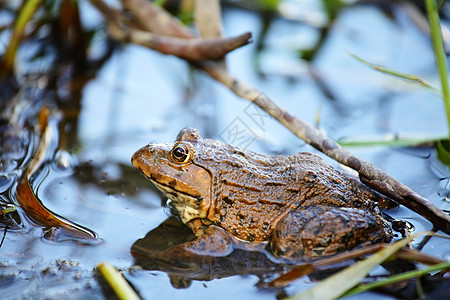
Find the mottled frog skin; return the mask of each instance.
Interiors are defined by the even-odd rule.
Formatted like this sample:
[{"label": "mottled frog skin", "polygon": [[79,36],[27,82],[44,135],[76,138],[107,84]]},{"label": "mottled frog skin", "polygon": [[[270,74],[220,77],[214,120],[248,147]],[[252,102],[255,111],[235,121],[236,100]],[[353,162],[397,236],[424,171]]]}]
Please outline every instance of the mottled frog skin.
[{"label": "mottled frog skin", "polygon": [[170,199],[172,207],[178,212],[179,218],[193,230],[198,239],[183,247],[188,250],[213,255],[222,251],[227,253],[230,240],[245,245],[265,245],[276,257],[297,260],[307,257],[329,255],[353,248],[364,243],[389,242],[392,237],[390,226],[381,216],[377,202],[371,200],[379,195],[355,180],[349,179],[326,163],[317,155],[309,153],[300,153],[289,156],[266,156],[215,140],[203,139],[196,129],[186,128],[180,132],[175,142],[164,144],[151,143],[137,151],[132,158],[132,164],[154,183],[158,189]]}]

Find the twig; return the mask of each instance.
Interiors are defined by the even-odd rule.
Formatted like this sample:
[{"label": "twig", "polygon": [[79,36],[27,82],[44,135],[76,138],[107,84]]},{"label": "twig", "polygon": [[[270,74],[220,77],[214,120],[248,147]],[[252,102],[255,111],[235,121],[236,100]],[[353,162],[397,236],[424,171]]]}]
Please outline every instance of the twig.
[{"label": "twig", "polygon": [[152,2],[144,0],[122,0],[123,6],[134,14],[137,22],[145,29],[157,35],[169,36],[188,39],[196,36],[178,20],[174,18],[167,12],[163,9],[153,4]]},{"label": "twig", "polygon": [[204,38],[212,38],[221,37],[223,32],[220,2],[219,0],[196,0],[195,5],[194,18],[196,26],[200,34]]},{"label": "twig", "polygon": [[110,26],[110,33],[112,37],[118,40],[138,44],[165,54],[169,54],[191,61],[212,59],[215,60],[223,58],[225,54],[235,49],[248,44],[251,38],[251,33],[245,33],[235,37],[227,38],[200,38],[184,39],[172,37],[156,35],[146,31],[138,30],[122,30],[116,26]]},{"label": "twig", "polygon": [[418,250],[407,248],[406,247],[402,249],[397,253],[396,254],[396,258],[401,259],[412,261],[423,264],[427,265],[431,265],[440,264],[446,262],[446,261],[440,258],[433,256],[429,255]]},{"label": "twig", "polygon": [[[171,17],[167,12],[147,1],[135,0],[122,1],[124,6],[134,12],[135,21],[139,24],[130,24],[123,15],[116,11],[111,9],[102,0],[91,0],[91,3],[105,16],[111,37],[123,42],[138,44],[159,52],[166,54],[170,54],[189,61],[206,60],[218,60],[222,58],[229,52],[250,43],[251,33],[245,33],[238,36],[228,38],[214,37],[209,34],[208,38],[201,38],[197,37],[179,22]],[[136,25],[146,30],[138,30],[129,28],[123,29],[123,23],[129,23],[126,25]]]},{"label": "twig", "polygon": [[119,23],[119,21],[122,21],[122,16],[121,12],[113,9],[109,7],[106,3],[101,0],[90,0],[90,2],[102,15],[108,22],[109,23]]},{"label": "twig", "polygon": [[2,238],[0,242],[0,248],[1,248],[5,239],[8,227],[8,224],[4,229],[4,233]]}]

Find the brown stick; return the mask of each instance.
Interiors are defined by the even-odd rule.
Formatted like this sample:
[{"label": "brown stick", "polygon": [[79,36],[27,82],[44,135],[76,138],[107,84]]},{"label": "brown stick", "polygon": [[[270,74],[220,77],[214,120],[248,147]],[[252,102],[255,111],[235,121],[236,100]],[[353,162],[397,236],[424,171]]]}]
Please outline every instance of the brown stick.
[{"label": "brown stick", "polygon": [[235,37],[227,38],[200,38],[184,39],[172,37],[156,35],[146,31],[136,30],[122,30],[116,26],[110,26],[110,33],[112,37],[123,42],[129,42],[141,45],[165,54],[170,54],[189,61],[206,60],[210,59],[215,60],[223,58],[227,53],[249,43],[251,38],[251,33],[245,33]]},{"label": "brown stick", "polygon": [[187,39],[196,37],[193,33],[181,23],[178,19],[174,18],[167,12],[163,9],[146,0],[122,0],[122,3],[125,8],[131,11],[139,24],[148,31],[158,35],[169,36]]}]

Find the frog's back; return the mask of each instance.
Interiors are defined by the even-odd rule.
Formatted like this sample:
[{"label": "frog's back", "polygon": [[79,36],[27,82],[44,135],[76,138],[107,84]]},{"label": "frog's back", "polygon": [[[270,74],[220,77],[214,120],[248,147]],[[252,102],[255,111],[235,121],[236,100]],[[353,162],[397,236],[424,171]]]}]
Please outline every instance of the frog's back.
[{"label": "frog's back", "polygon": [[[335,169],[321,158],[317,155],[303,152],[286,157],[289,165],[293,168],[292,173],[296,175],[285,179],[290,180],[294,176],[295,180],[292,184],[298,186],[298,191],[302,196],[302,200],[301,207],[318,204],[324,204],[342,207],[354,207],[367,209],[371,210],[376,209],[376,204],[369,200],[370,193],[361,190],[355,182],[349,180],[347,176]],[[286,167],[280,167],[282,173]]]},{"label": "frog's back", "polygon": [[289,156],[268,156],[243,149],[236,146],[223,144],[217,141],[204,139],[200,142],[204,145],[197,145],[195,163],[207,168],[213,176],[212,194],[214,199],[208,218],[215,223],[233,232],[235,236],[252,241],[265,240],[278,221],[291,211],[316,204],[340,207],[359,207],[372,210],[376,207],[344,176],[316,155],[309,153],[299,153]]},{"label": "frog's back", "polygon": [[207,165],[215,176],[215,191],[228,191],[235,190],[233,194],[240,192],[234,188],[241,189],[243,201],[245,197],[247,203],[256,201],[281,206],[288,204],[292,205],[294,200],[296,206],[306,206],[321,203],[335,206],[373,208],[372,204],[367,198],[368,193],[364,193],[357,185],[331,166],[316,154],[302,152],[289,156],[268,156],[243,149],[232,145],[214,144],[207,143],[207,147],[199,147],[209,150],[202,155],[203,159],[202,165]]}]

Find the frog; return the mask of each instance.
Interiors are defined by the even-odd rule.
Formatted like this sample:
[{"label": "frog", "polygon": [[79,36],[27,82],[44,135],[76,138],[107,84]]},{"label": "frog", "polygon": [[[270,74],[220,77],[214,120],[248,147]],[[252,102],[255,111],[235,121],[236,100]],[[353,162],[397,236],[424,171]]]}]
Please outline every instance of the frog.
[{"label": "frog", "polygon": [[198,130],[189,127],[180,131],[173,143],[150,143],[134,153],[131,160],[133,166],[152,182],[168,199],[170,207],[178,219],[193,231],[196,238],[174,248],[171,255],[194,255],[224,256],[231,253],[235,247],[252,250],[265,250],[278,259],[296,261],[331,255],[365,245],[390,242],[393,236],[389,222],[382,215],[380,206],[382,195],[334,168],[323,160],[319,155],[307,152],[300,152],[289,156],[260,154],[236,145],[228,144],[218,140],[202,138]]}]

